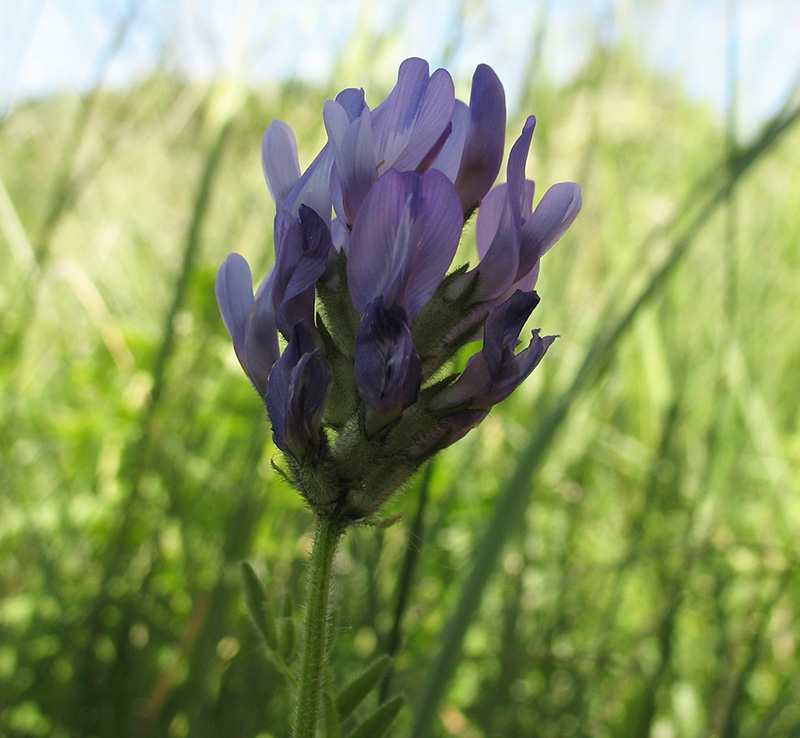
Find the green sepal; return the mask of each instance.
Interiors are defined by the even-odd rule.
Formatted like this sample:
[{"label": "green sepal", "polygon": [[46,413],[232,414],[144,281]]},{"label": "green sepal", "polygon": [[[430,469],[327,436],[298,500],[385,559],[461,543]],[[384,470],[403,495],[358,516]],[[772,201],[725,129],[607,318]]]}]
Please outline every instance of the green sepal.
[{"label": "green sepal", "polygon": [[386,734],[397,717],[405,702],[404,696],[398,696],[384,703],[351,733],[348,738],[381,738]]},{"label": "green sepal", "polygon": [[385,675],[392,661],[391,656],[383,655],[375,660],[368,668],[342,689],[336,697],[336,707],[340,720],[344,721],[381,681]]},{"label": "green sepal", "polygon": [[290,661],[295,654],[296,640],[296,626],[293,614],[294,606],[293,598],[290,592],[286,592],[284,596],[283,611],[283,615],[281,620],[280,645],[280,652],[282,657],[286,662]]},{"label": "green sepal", "polygon": [[343,353],[330,333],[321,315],[317,315],[317,325],[325,350],[326,360],[333,376],[333,380],[324,413],[324,420],[327,425],[337,429],[341,428],[358,409],[360,399],[355,378],[353,358]]},{"label": "green sepal", "polygon": [[289,484],[293,486],[294,484],[293,480],[289,473],[285,470],[273,459],[271,459],[270,464],[274,471],[281,477]]},{"label": "green sepal", "polygon": [[463,265],[445,277],[432,297],[415,318],[412,327],[412,338],[423,362],[426,376],[430,376],[437,371],[448,358],[442,355],[444,343],[447,335],[479,306],[472,300],[479,278],[477,274],[470,278],[466,276],[468,265]]},{"label": "green sepal", "polygon": [[280,642],[275,618],[266,596],[263,586],[249,562],[243,561],[240,565],[240,570],[246,607],[256,628],[269,649],[275,653],[280,653]]},{"label": "green sepal", "polygon": [[323,725],[325,738],[341,738],[340,722],[336,707],[335,701],[330,692],[326,691],[323,694]]},{"label": "green sepal", "polygon": [[316,291],[322,317],[330,335],[340,352],[352,360],[355,343],[355,334],[361,318],[353,306],[347,286],[346,261],[346,255],[341,251],[336,267],[337,272],[333,279],[327,281],[318,281]]}]

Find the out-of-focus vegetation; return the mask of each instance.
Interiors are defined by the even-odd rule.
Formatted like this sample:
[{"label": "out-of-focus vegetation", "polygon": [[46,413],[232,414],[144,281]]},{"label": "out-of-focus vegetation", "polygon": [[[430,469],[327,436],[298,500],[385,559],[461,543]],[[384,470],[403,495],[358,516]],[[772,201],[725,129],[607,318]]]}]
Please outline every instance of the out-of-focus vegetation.
[{"label": "out-of-focus vegetation", "polygon": [[[779,738],[800,734],[800,657],[797,626],[800,603],[800,434],[798,427],[800,352],[800,133],[787,125],[768,134],[745,173],[723,125],[622,46],[597,49],[582,73],[564,89],[533,76],[523,113],[534,112],[539,120],[528,170],[541,192],[558,179],[583,184],[585,207],[575,226],[543,263],[535,325],[562,335],[532,378],[461,443],[450,449],[386,511],[406,515],[396,528],[352,530],[338,557],[335,681],[345,681],[397,640],[402,643],[388,692],[403,691],[411,702],[392,734],[408,736],[433,663],[449,672],[459,654],[442,656],[442,631],[460,606],[463,649],[437,710],[436,736],[488,737]],[[49,97],[21,104],[0,125],[0,393],[0,595],[0,734],[14,737],[283,736],[288,722],[287,690],[245,616],[237,575],[237,562],[251,560],[281,611],[285,590],[301,599],[311,515],[269,466],[274,453],[264,410],[236,363],[212,294],[216,269],[230,250],[242,252],[261,278],[270,265],[273,208],[260,174],[259,139],[273,117],[293,125],[305,164],[324,142],[321,106],[341,85],[313,89],[298,83],[238,91],[225,82],[206,88],[155,75],[125,91]],[[503,526],[503,545],[482,579],[468,578],[501,494],[525,511]],[[406,569],[408,604],[396,629],[398,586]],[[549,419],[546,449],[530,451],[545,418]],[[611,341],[580,371],[587,354],[606,337]],[[675,262],[663,279],[652,277],[672,256]],[[472,595],[481,604],[473,616],[464,603]],[[388,90],[367,89],[372,105]],[[519,131],[523,117],[510,121],[510,137]]]}]

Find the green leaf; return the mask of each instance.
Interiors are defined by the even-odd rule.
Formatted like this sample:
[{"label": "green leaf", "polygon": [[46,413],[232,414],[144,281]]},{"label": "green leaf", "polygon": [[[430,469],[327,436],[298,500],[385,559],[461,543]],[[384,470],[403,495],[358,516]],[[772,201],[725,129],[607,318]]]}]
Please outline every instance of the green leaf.
[{"label": "green leaf", "polygon": [[374,661],[369,667],[346,686],[336,697],[336,705],[340,719],[344,721],[379,683],[386,673],[392,660],[390,656],[384,655]]},{"label": "green leaf", "polygon": [[325,738],[340,738],[341,734],[339,717],[337,711],[335,702],[330,692],[326,691],[323,694],[323,721]]},{"label": "green leaf", "polygon": [[268,601],[262,584],[249,562],[243,561],[240,565],[240,570],[246,606],[253,622],[269,649],[276,653],[280,651],[278,632],[274,615]]},{"label": "green leaf", "polygon": [[374,712],[350,734],[349,738],[381,738],[386,734],[402,708],[406,699],[402,696],[397,696],[382,705]]}]

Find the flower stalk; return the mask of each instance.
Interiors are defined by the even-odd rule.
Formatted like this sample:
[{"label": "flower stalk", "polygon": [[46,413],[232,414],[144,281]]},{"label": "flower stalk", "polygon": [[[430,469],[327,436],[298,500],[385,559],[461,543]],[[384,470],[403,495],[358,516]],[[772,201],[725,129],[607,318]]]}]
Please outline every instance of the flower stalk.
[{"label": "flower stalk", "polygon": [[334,556],[341,536],[347,524],[340,518],[334,515],[318,514],[309,567],[301,650],[300,677],[294,719],[292,738],[315,738],[317,725],[322,709],[322,686],[327,667],[327,647],[330,594],[332,585]]}]

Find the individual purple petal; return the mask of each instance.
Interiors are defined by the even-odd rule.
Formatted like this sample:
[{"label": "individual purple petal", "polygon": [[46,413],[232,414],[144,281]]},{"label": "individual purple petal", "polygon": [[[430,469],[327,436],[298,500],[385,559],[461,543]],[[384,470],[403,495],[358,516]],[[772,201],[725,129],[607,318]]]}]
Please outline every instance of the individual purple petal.
[{"label": "individual purple petal", "polygon": [[341,105],[347,115],[348,120],[352,121],[359,117],[365,108],[367,108],[363,89],[349,88],[339,93],[334,100]]},{"label": "individual purple petal", "polygon": [[479,425],[488,416],[489,410],[469,410],[457,413],[448,417],[432,432],[411,447],[409,457],[418,459],[426,458],[451,445],[461,439],[470,431]]},{"label": "individual purple petal", "polygon": [[529,151],[536,120],[534,116],[529,116],[519,137],[510,150],[507,168],[507,180],[509,188],[509,198],[515,215],[518,219],[518,227],[530,212],[530,206],[526,211],[526,190],[524,186],[525,178],[525,166]]},{"label": "individual purple petal", "polygon": [[419,178],[419,194],[412,232],[413,247],[409,251],[410,262],[407,267],[407,280],[400,299],[408,314],[410,321],[429,300],[445,276],[456,253],[463,226],[463,218],[458,197],[454,187],[444,174],[436,170],[430,170]]},{"label": "individual purple petal", "polygon": [[303,319],[313,322],[314,308],[314,285],[326,270],[329,253],[332,247],[330,232],[327,225],[317,213],[305,205],[299,207],[299,220],[284,219],[284,231],[282,235],[282,246],[277,255],[274,286],[272,292],[272,302],[276,317],[276,324],[283,334],[288,336],[294,324]]},{"label": "individual purple petal", "polygon": [[376,182],[362,206],[354,223],[349,246],[347,264],[348,285],[353,305],[357,312],[363,313],[368,303],[379,295],[384,295],[388,304],[395,300],[397,282],[407,261],[411,224],[411,213],[414,185],[418,183],[419,175],[390,170]]},{"label": "individual purple petal", "polygon": [[218,271],[215,286],[215,294],[224,324],[233,342],[235,352],[240,363],[245,367],[244,343],[248,320],[254,304],[251,272],[247,261],[237,253],[232,253],[226,259]]},{"label": "individual purple petal", "polygon": [[334,101],[327,101],[324,110],[324,118],[330,144],[333,150],[336,164],[336,173],[341,191],[342,210],[336,210],[344,218],[351,224],[368,191],[377,178],[370,112],[365,106],[360,116],[351,122],[342,106]]},{"label": "individual purple petal", "polygon": [[394,420],[408,407],[416,401],[423,376],[422,363],[414,345],[403,308],[397,304],[385,309],[383,297],[379,296],[368,305],[356,332],[355,355],[355,376],[359,392],[366,405],[366,421],[368,433],[372,434]]},{"label": "individual purple petal", "polygon": [[[281,210],[286,211],[293,217],[298,217],[300,205],[306,205],[316,212],[326,223],[330,223],[332,202],[331,185],[331,171],[334,160],[333,152],[330,146],[326,145],[286,195],[278,209],[280,217]],[[346,89],[338,95],[335,102],[339,103],[350,120],[358,116],[365,106],[362,90]]]},{"label": "individual purple petal", "polygon": [[278,218],[282,217],[282,211],[288,212],[292,217],[298,217],[300,205],[305,205],[309,207],[328,223],[330,221],[332,204],[331,191],[331,169],[334,159],[330,146],[326,145],[291,189],[278,209]]},{"label": "individual purple petal", "polygon": [[247,373],[256,389],[263,397],[266,393],[271,369],[279,357],[280,351],[274,311],[272,306],[271,295],[274,272],[273,270],[264,281],[256,295],[254,304],[247,327],[244,344],[244,365]]},{"label": "individual purple petal", "polygon": [[262,168],[271,194],[276,206],[280,208],[291,190],[300,178],[300,171],[296,139],[290,127],[282,121],[274,120],[265,132],[262,142]]},{"label": "individual purple petal", "polygon": [[[388,150],[383,151],[384,168],[392,167],[401,171],[416,170],[424,159],[430,157],[432,161],[438,151],[444,143],[443,134],[449,125],[455,102],[453,79],[445,69],[437,69],[428,82],[416,113],[413,126],[404,145],[396,155]],[[396,146],[400,146],[401,136],[393,141]]]},{"label": "individual purple petal", "polygon": [[455,182],[459,169],[463,152],[469,119],[469,110],[466,104],[456,99],[450,122],[452,126],[451,132],[438,155],[432,167],[443,172],[451,182]]},{"label": "individual purple petal", "polygon": [[481,63],[477,68],[473,78],[469,109],[469,120],[462,157],[455,183],[462,205],[465,218],[471,214],[494,184],[502,163],[505,135],[506,115],[505,94],[501,83],[491,67]]},{"label": "individual purple petal", "polygon": [[444,147],[452,132],[453,126],[451,120],[446,126],[439,138],[433,146],[415,168],[414,171],[419,174],[425,173],[437,159],[440,153]]},{"label": "individual purple petal", "polygon": [[353,227],[347,262],[348,283],[354,308],[362,314],[368,303],[379,295],[383,295],[388,306],[396,302],[403,305],[410,321],[429,299],[445,275],[455,253],[462,225],[459,201],[452,185],[441,172],[432,169],[421,176],[415,173],[390,170],[376,182],[360,210]]},{"label": "individual purple petal", "polygon": [[537,261],[532,269],[520,279],[515,282],[512,286],[512,289],[518,289],[524,291],[529,291],[533,290],[538,280],[541,262]]},{"label": "individual purple petal", "polygon": [[558,241],[577,217],[582,205],[582,191],[580,186],[574,183],[567,182],[554,185],[547,191],[531,216],[525,221],[520,233],[521,246],[519,270],[517,276],[518,281],[533,268],[541,257]]},{"label": "individual purple petal", "polygon": [[383,158],[393,161],[405,146],[412,130],[419,106],[429,81],[429,68],[427,62],[418,58],[409,58],[400,65],[397,83],[384,101],[376,107],[372,114],[372,120],[376,150]]},{"label": "individual purple petal", "polygon": [[372,124],[379,175],[392,168],[402,171],[415,170],[437,144],[450,121],[455,100],[452,78],[445,70],[438,70],[429,78],[428,65],[424,60],[412,58],[403,62],[400,67],[396,86],[383,102],[372,112]]},{"label": "individual purple petal", "polygon": [[476,225],[476,241],[480,258],[480,262],[473,272],[480,275],[474,298],[478,302],[487,302],[503,295],[510,287],[518,270],[519,260],[519,236],[508,195],[508,184],[503,184],[493,189],[485,198],[479,210]]}]

